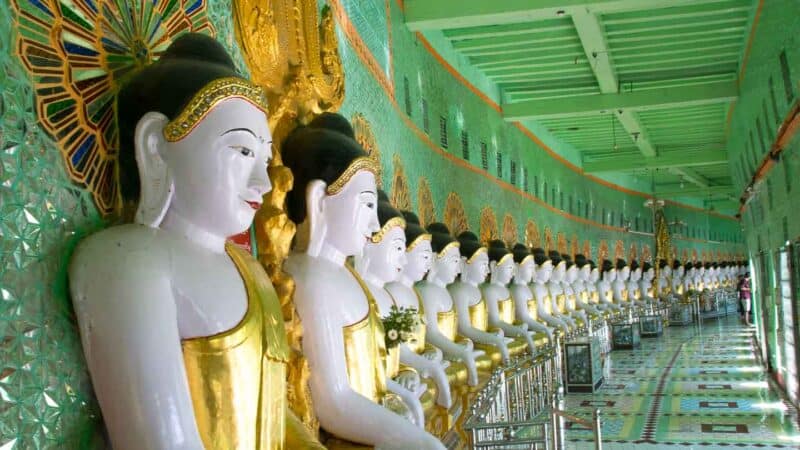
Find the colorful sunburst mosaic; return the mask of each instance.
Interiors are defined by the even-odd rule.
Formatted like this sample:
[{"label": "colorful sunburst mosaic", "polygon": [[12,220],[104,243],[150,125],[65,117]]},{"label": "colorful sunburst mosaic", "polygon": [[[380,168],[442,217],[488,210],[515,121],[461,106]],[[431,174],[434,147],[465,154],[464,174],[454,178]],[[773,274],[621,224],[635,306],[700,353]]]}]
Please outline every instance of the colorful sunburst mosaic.
[{"label": "colorful sunburst mosaic", "polygon": [[140,1],[118,0],[11,0],[17,19],[17,53],[34,82],[36,110],[40,123],[57,143],[71,180],[91,191],[98,208],[105,214],[113,212],[117,204],[116,161],[118,138],[116,122],[115,99],[118,88],[133,71],[157,59],[177,35],[189,32],[200,32],[213,35],[214,30],[207,17],[205,0],[158,0]]}]

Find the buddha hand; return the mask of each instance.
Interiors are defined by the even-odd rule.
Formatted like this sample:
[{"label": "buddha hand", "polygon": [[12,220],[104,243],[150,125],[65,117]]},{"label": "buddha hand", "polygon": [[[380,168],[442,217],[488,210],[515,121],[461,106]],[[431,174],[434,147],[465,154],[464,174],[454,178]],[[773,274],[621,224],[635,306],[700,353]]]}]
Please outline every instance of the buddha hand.
[{"label": "buddha hand", "polygon": [[419,376],[415,371],[409,370],[402,371],[395,377],[395,381],[406,389],[411,392],[416,392],[420,384],[420,380]]},{"label": "buddha hand", "polygon": [[443,358],[443,354],[441,350],[435,347],[430,346],[423,352],[422,356],[430,361],[435,362],[441,362]]}]

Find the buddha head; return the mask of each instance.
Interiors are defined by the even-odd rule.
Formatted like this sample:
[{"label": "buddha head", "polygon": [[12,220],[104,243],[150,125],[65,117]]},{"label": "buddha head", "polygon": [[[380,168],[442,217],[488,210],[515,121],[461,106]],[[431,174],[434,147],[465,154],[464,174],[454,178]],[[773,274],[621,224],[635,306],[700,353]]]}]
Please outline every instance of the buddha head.
[{"label": "buddha head", "polygon": [[689,278],[694,278],[696,270],[695,272],[694,264],[691,262],[686,262],[684,266],[684,271],[685,275]]},{"label": "buddha head", "polygon": [[672,274],[671,270],[666,260],[662,259],[660,259],[658,263],[659,267],[660,274],[660,278],[669,278]]},{"label": "buddha head", "polygon": [[468,231],[464,231],[458,235],[457,239],[460,244],[462,266],[461,277],[461,281],[477,284],[483,283],[489,273],[489,260],[487,248],[480,244],[478,237],[472,232]]},{"label": "buddha head", "polygon": [[672,265],[672,270],[673,276],[675,276],[679,278],[682,278],[684,274],[684,268],[683,266],[678,259],[674,259]]},{"label": "buddha head", "polygon": [[566,267],[566,263],[561,257],[560,253],[556,251],[551,250],[548,255],[550,260],[551,260],[554,268],[551,277],[550,276],[551,281],[558,283],[564,281],[565,277]]},{"label": "buddha head", "polygon": [[460,244],[451,234],[446,225],[437,222],[429,224],[426,231],[431,235],[431,244],[434,256],[430,270],[426,278],[431,281],[438,281],[446,285],[452,283],[461,271],[461,263]]},{"label": "buddha head", "polygon": [[406,211],[401,212],[406,221],[405,235],[406,239],[406,263],[401,276],[413,283],[423,279],[425,275],[431,268],[433,257],[433,252],[431,244],[431,235],[424,230],[420,225],[418,217],[412,212]]},{"label": "buddha head", "polygon": [[695,277],[699,278],[703,277],[705,273],[705,269],[703,263],[697,261],[694,265],[695,273]]},{"label": "buddha head", "polygon": [[533,256],[527,246],[521,243],[516,243],[513,248],[512,251],[514,262],[516,266],[514,273],[514,283],[529,285],[533,277],[535,270],[535,264]]},{"label": "buddha head", "polygon": [[347,120],[338,114],[324,113],[306,126],[299,126],[288,136],[283,145],[283,162],[294,174],[294,187],[287,195],[287,211],[289,218],[299,225],[297,250],[305,250],[310,256],[321,256],[343,261],[343,257],[361,254],[366,244],[380,228],[377,215],[378,202],[376,183],[378,164],[374,159],[369,158],[361,146],[356,142],[352,128]]},{"label": "buddha head", "polygon": [[643,265],[642,270],[642,275],[643,279],[649,282],[650,282],[654,279],[655,275],[655,271],[651,264],[649,262],[645,262]]},{"label": "buddha head", "polygon": [[619,258],[616,260],[617,278],[618,280],[624,282],[628,280],[630,275],[630,268],[627,264],[625,260]]},{"label": "buddha head", "polygon": [[634,259],[630,264],[630,281],[637,282],[641,279],[642,275],[642,269],[639,265],[638,261]]},{"label": "buddha head", "polygon": [[272,156],[270,131],[268,127],[266,98],[262,89],[240,75],[222,45],[205,34],[187,33],[176,39],[157,61],[141,69],[122,85],[117,98],[119,133],[119,183],[124,219],[148,226],[170,228],[200,242],[216,241],[224,244],[225,238],[247,230],[271,185],[267,175],[267,165]]},{"label": "buddha head", "polygon": [[366,245],[361,255],[357,255],[355,259],[355,267],[359,273],[371,275],[373,279],[378,280],[385,284],[399,280],[402,271],[406,264],[406,238],[405,233],[406,223],[401,213],[391,205],[383,191],[379,191],[378,212],[378,219],[381,227],[379,231],[372,235],[371,240]]},{"label": "buddha head", "polygon": [[602,279],[605,282],[614,282],[617,278],[617,272],[614,266],[610,260],[604,259],[601,261]]},{"label": "buddha head", "polygon": [[543,248],[536,248],[532,249],[535,265],[535,280],[541,284],[550,280],[553,272],[553,263],[547,256]]},{"label": "buddha head", "polygon": [[592,269],[591,265],[587,259],[584,254],[575,254],[575,263],[578,269],[578,279],[585,282],[590,280]]},{"label": "buddha head", "polygon": [[579,270],[577,265],[573,262],[571,257],[566,254],[561,254],[563,262],[564,260],[566,270],[565,275],[565,281],[569,284],[573,283],[577,280]]},{"label": "buddha head", "polygon": [[501,240],[491,240],[488,244],[488,250],[489,264],[491,276],[490,279],[492,283],[505,286],[510,282],[514,275],[515,264],[512,252],[508,250],[505,243]]},{"label": "buddha head", "polygon": [[589,279],[588,281],[592,284],[596,284],[600,278],[600,271],[596,264],[593,260],[588,260],[588,263],[591,269]]}]

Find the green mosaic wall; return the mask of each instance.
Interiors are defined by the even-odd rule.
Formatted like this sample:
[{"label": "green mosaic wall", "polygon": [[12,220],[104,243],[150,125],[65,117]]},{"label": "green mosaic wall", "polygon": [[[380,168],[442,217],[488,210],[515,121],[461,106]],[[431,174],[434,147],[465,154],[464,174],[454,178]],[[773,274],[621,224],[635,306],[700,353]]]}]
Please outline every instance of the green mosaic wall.
[{"label": "green mosaic wall", "polygon": [[[0,34],[2,53],[0,81],[0,269],[0,449],[55,448],[98,448],[104,445],[98,407],[94,401],[67,292],[66,267],[71,248],[84,236],[105,225],[87,193],[69,181],[57,148],[37,124],[31,80],[15,55],[15,25],[9,0],[0,1],[0,29],[11,31]],[[391,186],[392,158],[397,154],[405,169],[415,205],[419,177],[425,177],[430,185],[437,216],[441,219],[447,193],[454,191],[461,195],[471,228],[477,229],[480,209],[491,205],[500,224],[504,213],[512,214],[522,233],[527,218],[534,217],[543,235],[545,227],[597,243],[605,238],[613,250],[613,240],[622,239],[629,244],[650,244],[650,238],[603,229],[567,218],[521,195],[507,184],[496,183],[496,149],[503,152],[504,180],[509,181],[510,160],[518,165],[517,186],[525,188],[521,180],[522,166],[529,170],[528,192],[559,209],[562,191],[567,205],[572,195],[574,213],[579,216],[577,202],[594,204],[586,218],[599,222],[605,207],[607,221],[618,225],[621,212],[644,231],[650,212],[642,206],[644,198],[625,194],[587,180],[553,159],[519,131],[510,127],[493,111],[448,73],[403,26],[400,5],[382,0],[348,1],[343,5],[370,52],[385,53],[375,58],[388,77],[394,80],[399,106],[395,106],[356,53],[344,33],[339,33],[341,53],[347,76],[347,99],[342,111],[348,116],[361,112],[371,124],[381,151],[385,185]],[[735,252],[738,244],[710,244],[704,241],[710,231],[729,242],[737,240],[738,223],[684,208],[668,206],[667,216],[685,221],[693,230],[691,240],[676,240],[679,248]],[[422,97],[428,100],[431,140],[438,143],[439,115],[446,115],[449,126],[449,153],[461,158],[460,135],[462,128],[469,131],[470,165],[481,167],[479,143],[484,140],[489,146],[489,171],[473,171],[457,166],[425,142],[420,106]],[[233,35],[229,0],[212,0],[208,9],[219,40],[223,41],[244,71]],[[404,120],[403,77],[410,78],[411,128]],[[545,183],[557,192],[558,202],[542,193]],[[391,36],[391,46],[381,41]]]},{"label": "green mosaic wall", "polygon": [[[787,118],[792,108],[800,102],[800,43],[797,36],[800,31],[800,3],[790,0],[771,0],[764,2],[752,43],[749,61],[740,85],[740,96],[732,115],[728,149],[734,182],[741,193],[749,183],[754,172],[775,141],[781,125]],[[741,219],[748,253],[751,259],[755,284],[755,313],[760,341],[767,346],[766,361],[775,367],[779,356],[788,350],[779,332],[782,324],[780,317],[780,305],[777,300],[780,288],[777,278],[778,254],[788,241],[796,241],[800,236],[800,212],[796,198],[800,190],[800,184],[795,177],[800,173],[800,137],[795,135],[782,152],[780,160],[762,181],[756,184]],[[795,312],[800,307],[794,294]]]}]

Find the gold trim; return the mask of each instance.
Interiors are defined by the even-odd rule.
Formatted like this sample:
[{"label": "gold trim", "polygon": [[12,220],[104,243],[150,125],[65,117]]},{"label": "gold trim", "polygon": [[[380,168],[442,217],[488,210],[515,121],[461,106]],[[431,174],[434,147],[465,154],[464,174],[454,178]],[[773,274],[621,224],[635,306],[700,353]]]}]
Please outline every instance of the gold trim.
[{"label": "gold trim", "polygon": [[498,266],[502,265],[505,261],[506,260],[510,258],[513,258],[513,254],[512,253],[508,253],[502,257],[496,264]]},{"label": "gold trim", "polygon": [[326,195],[334,195],[338,194],[356,173],[362,170],[365,170],[371,172],[377,176],[380,171],[378,164],[374,159],[366,156],[355,158],[344,172],[326,188]]},{"label": "gold trim", "polygon": [[[523,260],[518,263],[520,266],[524,264],[529,260],[533,260],[534,259],[533,255],[529,254],[523,258]],[[512,255],[513,257],[513,254]],[[535,262],[534,263],[535,265]]]},{"label": "gold trim", "polygon": [[459,248],[461,244],[457,241],[453,241],[453,242],[448,243],[441,251],[437,253],[437,259],[441,259],[446,253],[450,248]]},{"label": "gold trim", "polygon": [[377,232],[372,235],[370,239],[372,243],[376,244],[382,241],[385,236],[392,228],[397,227],[404,229],[406,228],[406,222],[403,218],[399,217],[393,217],[383,225],[383,227]]},{"label": "gold trim", "polygon": [[470,264],[482,253],[487,253],[487,248],[485,247],[479,247],[473,254],[466,262]]},{"label": "gold trim", "polygon": [[410,244],[407,244],[407,247],[406,252],[409,253],[419,244],[424,241],[429,241],[433,240],[431,234],[425,233],[418,235]]},{"label": "gold trim", "polygon": [[176,142],[186,137],[207,115],[216,105],[229,98],[241,98],[251,103],[264,112],[268,114],[267,98],[262,87],[255,85],[244,79],[236,77],[227,77],[212,81],[203,87],[199,92],[195,94],[185,108],[172,120],[164,127],[163,134],[166,140],[170,142]]}]

